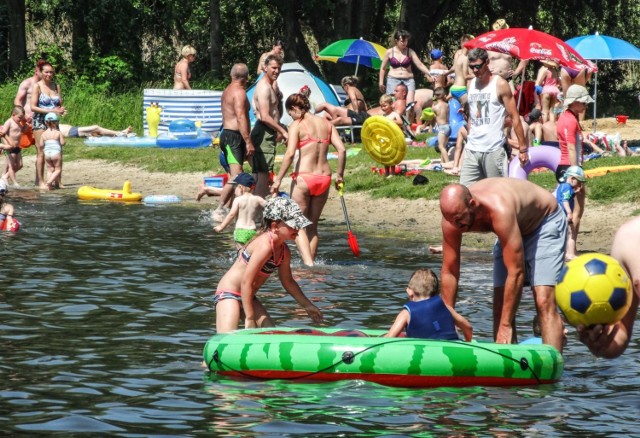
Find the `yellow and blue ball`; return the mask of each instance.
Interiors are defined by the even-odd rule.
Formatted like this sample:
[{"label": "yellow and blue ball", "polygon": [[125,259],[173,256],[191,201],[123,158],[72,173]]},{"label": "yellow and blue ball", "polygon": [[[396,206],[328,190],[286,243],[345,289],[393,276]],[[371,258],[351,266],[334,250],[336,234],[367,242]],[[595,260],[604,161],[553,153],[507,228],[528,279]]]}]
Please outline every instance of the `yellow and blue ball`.
[{"label": "yellow and blue ball", "polygon": [[556,302],[571,325],[576,326],[581,324],[587,326],[598,324],[613,324],[620,320],[626,313],[631,303],[632,293],[632,283],[626,272],[616,259],[600,253],[588,253],[579,256],[566,264],[561,271],[560,278],[556,286]]}]

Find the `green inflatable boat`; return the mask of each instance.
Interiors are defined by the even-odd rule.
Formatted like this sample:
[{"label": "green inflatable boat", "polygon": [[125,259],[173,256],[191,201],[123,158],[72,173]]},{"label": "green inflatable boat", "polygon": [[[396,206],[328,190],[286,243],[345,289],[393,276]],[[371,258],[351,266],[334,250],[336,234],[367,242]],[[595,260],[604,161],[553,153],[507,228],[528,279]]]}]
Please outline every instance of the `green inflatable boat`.
[{"label": "green inflatable boat", "polygon": [[329,381],[359,379],[396,387],[487,386],[507,386],[536,385],[556,382],[562,377],[563,359],[560,353],[551,346],[542,344],[520,344],[510,345],[480,342],[447,341],[410,338],[383,338],[384,330],[352,330],[330,329],[325,330],[284,328],[242,330],[212,336],[204,347],[203,356],[209,370],[225,375],[258,379],[282,379],[308,381]]}]

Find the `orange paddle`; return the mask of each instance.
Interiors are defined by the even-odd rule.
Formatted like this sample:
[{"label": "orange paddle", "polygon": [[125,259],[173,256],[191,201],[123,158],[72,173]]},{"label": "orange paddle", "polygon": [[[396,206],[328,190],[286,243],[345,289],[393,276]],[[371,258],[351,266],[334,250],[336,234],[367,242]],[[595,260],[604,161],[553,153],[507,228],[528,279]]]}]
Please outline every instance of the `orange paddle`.
[{"label": "orange paddle", "polygon": [[344,185],[342,182],[339,186],[339,194],[347,226],[348,232],[348,242],[351,249],[355,257],[357,257],[360,255],[360,251],[358,243],[356,237],[351,230],[351,228],[346,206],[343,195]]}]

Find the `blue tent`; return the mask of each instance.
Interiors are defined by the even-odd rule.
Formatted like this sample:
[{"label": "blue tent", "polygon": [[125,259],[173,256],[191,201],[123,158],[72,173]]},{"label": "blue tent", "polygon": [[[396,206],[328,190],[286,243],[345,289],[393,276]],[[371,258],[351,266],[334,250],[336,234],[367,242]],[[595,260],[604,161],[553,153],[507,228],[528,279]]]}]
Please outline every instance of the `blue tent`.
[{"label": "blue tent", "polygon": [[[280,90],[283,94],[283,103],[291,94],[298,93],[303,86],[307,86],[311,89],[311,94],[309,98],[312,108],[321,103],[326,102],[338,106],[340,105],[338,97],[331,87],[326,82],[314,75],[297,62],[283,64],[280,74],[277,81]],[[247,91],[247,95],[251,105],[250,117],[252,125],[255,121],[255,118],[252,100],[254,91],[256,84],[254,83]],[[287,126],[293,121],[285,111],[280,121]],[[258,78],[259,81],[262,77],[262,73]]]}]

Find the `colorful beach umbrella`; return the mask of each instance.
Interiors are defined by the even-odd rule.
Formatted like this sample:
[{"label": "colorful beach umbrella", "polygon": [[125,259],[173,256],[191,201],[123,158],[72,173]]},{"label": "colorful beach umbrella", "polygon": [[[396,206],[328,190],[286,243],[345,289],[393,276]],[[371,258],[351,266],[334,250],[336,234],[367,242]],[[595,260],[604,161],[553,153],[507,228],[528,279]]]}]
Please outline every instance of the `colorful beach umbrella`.
[{"label": "colorful beach umbrella", "polygon": [[[634,45],[624,40],[604,35],[600,35],[597,31],[594,35],[581,36],[572,38],[565,42],[575,49],[583,58],[596,61],[599,60],[636,61],[640,60],[640,49]],[[594,91],[593,128],[596,132],[597,124],[596,114],[597,104],[597,70],[594,79]]]},{"label": "colorful beach umbrella", "polygon": [[546,60],[555,62],[560,65],[576,70],[587,68],[597,70],[594,65],[583,58],[578,52],[565,42],[549,34],[529,28],[508,28],[485,33],[465,43],[464,46],[470,49],[477,48],[482,48],[486,50],[505,53],[522,60]]},{"label": "colorful beach umbrella", "polygon": [[356,64],[355,76],[357,74],[359,65],[363,65],[372,68],[379,69],[386,50],[383,46],[360,38],[361,39],[346,39],[337,41],[322,49],[314,58],[319,61],[341,62],[346,63]]}]

